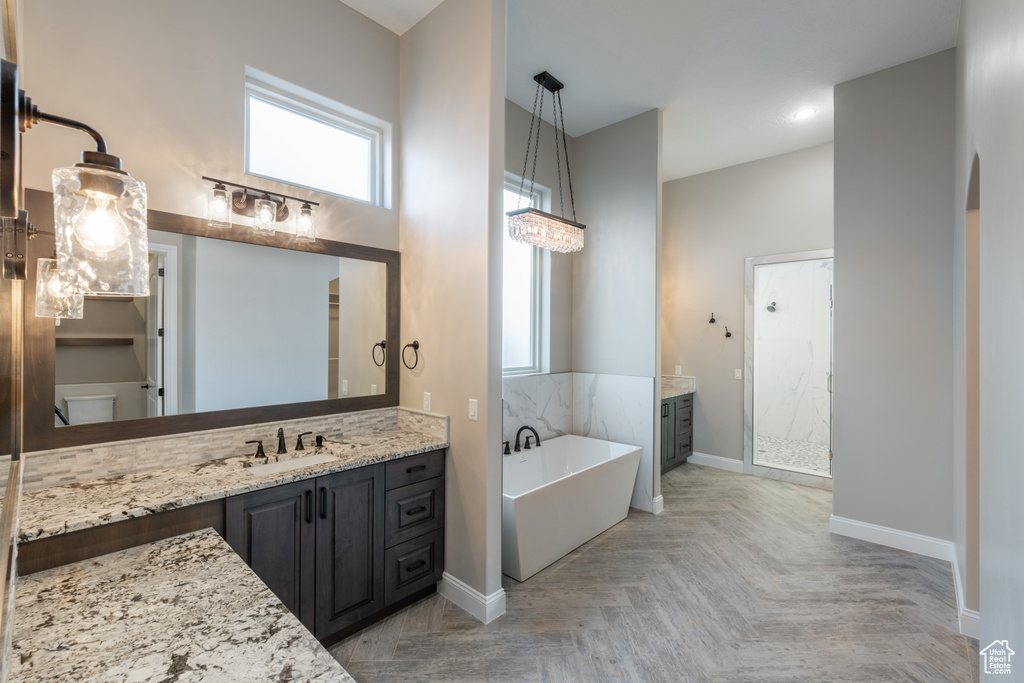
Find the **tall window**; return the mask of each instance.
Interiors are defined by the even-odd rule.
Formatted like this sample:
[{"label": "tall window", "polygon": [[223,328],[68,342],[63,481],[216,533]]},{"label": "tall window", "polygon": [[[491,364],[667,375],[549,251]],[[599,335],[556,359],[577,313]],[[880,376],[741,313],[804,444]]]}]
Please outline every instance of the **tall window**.
[{"label": "tall window", "polygon": [[384,133],[369,116],[362,116],[338,103],[328,106],[329,101],[313,102],[276,87],[248,78],[246,84],[246,173],[372,204],[383,205],[383,145]]},{"label": "tall window", "polygon": [[[504,231],[503,274],[503,373],[507,375],[540,372],[540,329],[541,252],[539,248],[513,241],[509,236],[506,216]],[[504,194],[504,212],[532,206],[540,208],[540,192],[535,191],[531,197],[525,188],[520,196],[518,183],[506,182]]]}]

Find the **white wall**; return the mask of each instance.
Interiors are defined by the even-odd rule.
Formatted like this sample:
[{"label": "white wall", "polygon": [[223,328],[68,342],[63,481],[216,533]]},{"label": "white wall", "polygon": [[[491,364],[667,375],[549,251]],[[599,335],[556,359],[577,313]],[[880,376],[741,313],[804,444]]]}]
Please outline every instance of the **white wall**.
[{"label": "white wall", "polygon": [[[401,37],[402,141],[401,250],[403,254],[402,301],[402,342],[420,341],[420,365],[413,371],[401,370],[401,405],[422,409],[424,391],[432,394],[432,410],[451,416],[447,477],[446,572],[504,609],[501,586],[501,367],[502,197],[504,181],[504,1],[446,0]],[[480,421],[468,420],[468,399],[478,399]]]},{"label": "white wall", "polygon": [[[199,177],[206,175],[311,198],[322,203],[317,225],[323,237],[392,249],[398,246],[398,212],[288,186],[244,175],[244,67],[250,66],[397,125],[399,108],[399,37],[337,0],[292,0],[285,5],[271,0],[89,0],[51,0],[22,3],[25,53],[22,87],[44,111],[81,120],[102,132],[112,153],[122,157],[125,170],[147,183],[150,208],[194,216],[205,216],[208,184]],[[76,163],[82,149],[92,149],[85,134],[42,124],[24,136],[25,187],[49,190],[51,169]],[[395,137],[391,166],[397,170],[399,138]]]},{"label": "white wall", "polygon": [[[654,378],[650,398],[649,423],[637,428],[653,435],[653,443],[660,443],[660,421],[655,421],[655,405],[660,402],[660,361],[658,354],[661,315],[660,296],[661,263],[658,254],[661,237],[661,110],[652,110],[579,137],[575,140],[576,172],[574,180],[580,222],[586,225],[584,250],[574,255],[573,267],[572,368],[574,372]],[[660,495],[660,461],[651,448],[643,452],[632,506],[652,512],[653,498]]]},{"label": "white wall", "polygon": [[[698,385],[693,408],[694,448],[696,452],[743,460],[743,382],[733,379],[733,369],[743,368],[744,258],[831,248],[833,217],[833,145],[828,144],[664,183],[665,218],[662,257],[662,369],[669,374],[680,364],[684,375],[697,376]],[[717,325],[707,323],[714,311]],[[725,339],[725,325],[734,335]]]},{"label": "white wall", "polygon": [[946,51],[841,84],[835,88],[835,208],[834,515],[940,539],[952,539],[952,431],[953,229],[952,220],[954,75],[953,51]]},{"label": "white wall", "polygon": [[[339,274],[337,257],[219,240],[201,239],[196,240],[195,289],[202,294],[195,299],[195,410],[208,411],[327,399],[329,282]],[[258,301],[260,315],[243,315],[240,322],[239,311],[251,308]]]},{"label": "white wall", "polygon": [[[558,373],[572,370],[572,255],[543,251],[549,275],[547,291],[541,293],[547,312],[548,327],[541,330],[547,345],[547,372]],[[531,113],[505,99],[505,171],[519,177],[523,177],[523,163],[530,129]],[[555,155],[555,128],[541,119],[541,142],[537,160],[535,182],[551,190],[550,205],[544,209],[559,215],[561,211],[557,167]],[[562,170],[563,180],[562,205],[567,217],[571,217],[571,205],[564,159]],[[576,165],[574,153],[575,140],[566,134],[566,140],[570,163]],[[533,163],[532,146],[530,162],[525,175],[528,185]]]},{"label": "white wall", "polygon": [[[1007,640],[1019,654],[1024,640],[1024,540],[1019,524],[1024,517],[1024,460],[1020,455],[1021,379],[1024,375],[1024,358],[1019,349],[1024,334],[1024,269],[1024,232],[1020,227],[1024,222],[1024,167],[1020,163],[1024,124],[1024,80],[1020,69],[1024,61],[1024,5],[1014,0],[965,0],[962,10],[957,65],[957,136],[952,214],[956,217],[956,326],[959,343],[956,358],[958,432],[956,446],[958,496],[962,499],[965,482],[963,427],[964,327],[964,275],[965,213],[969,174],[975,153],[980,157],[981,280],[980,343],[980,581],[981,647],[998,638]],[[1003,679],[1024,681],[1024,669],[1017,654],[1013,661],[1014,674]],[[963,502],[957,514],[963,515]]]}]

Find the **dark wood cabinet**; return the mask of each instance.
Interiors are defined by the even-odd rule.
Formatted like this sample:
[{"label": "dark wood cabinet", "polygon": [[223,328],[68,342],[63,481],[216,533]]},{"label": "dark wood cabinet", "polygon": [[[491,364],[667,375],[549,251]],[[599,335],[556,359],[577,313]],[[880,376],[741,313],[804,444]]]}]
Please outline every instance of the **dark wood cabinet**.
[{"label": "dark wood cabinet", "polygon": [[663,474],[685,462],[692,452],[692,394],[686,394],[662,399],[661,408],[661,465]]},{"label": "dark wood cabinet", "polygon": [[368,466],[232,497],[226,503],[226,541],[316,637],[324,641],[358,624],[365,625],[382,616],[389,607],[435,585],[443,573],[444,505],[444,450]]}]

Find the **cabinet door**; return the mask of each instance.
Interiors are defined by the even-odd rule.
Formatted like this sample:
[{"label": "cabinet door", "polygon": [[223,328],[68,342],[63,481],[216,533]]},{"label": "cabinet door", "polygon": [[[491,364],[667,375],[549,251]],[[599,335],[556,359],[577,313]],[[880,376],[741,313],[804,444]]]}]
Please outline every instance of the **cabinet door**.
[{"label": "cabinet door", "polygon": [[384,466],[380,464],[321,477],[316,480],[316,615],[314,635],[322,639],[373,614],[384,607],[384,533],[385,507]]},{"label": "cabinet door", "polygon": [[663,400],[661,411],[661,454],[662,472],[666,472],[674,466],[676,459],[675,436],[676,421],[675,414],[675,403],[671,400]]},{"label": "cabinet door", "polygon": [[308,628],[312,628],[314,616],[314,579],[315,527],[313,514],[314,480],[280,486],[231,497],[226,500],[226,540],[231,546],[284,604]]}]

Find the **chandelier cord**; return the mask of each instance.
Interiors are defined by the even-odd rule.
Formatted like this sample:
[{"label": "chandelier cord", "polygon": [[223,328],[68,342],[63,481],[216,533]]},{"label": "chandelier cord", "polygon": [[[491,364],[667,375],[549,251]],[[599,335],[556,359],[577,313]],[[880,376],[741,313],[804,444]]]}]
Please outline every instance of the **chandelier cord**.
[{"label": "chandelier cord", "polygon": [[[556,98],[557,92],[552,96],[552,111],[554,127],[554,132],[556,156],[556,164],[559,192],[560,214],[563,218],[565,216],[560,165],[560,153],[558,141],[559,139],[557,102]],[[566,159],[568,167],[567,150],[566,152]]]},{"label": "chandelier cord", "polygon": [[[560,90],[554,95],[557,97],[559,114],[560,115],[562,134],[562,140],[566,158],[567,172],[568,181],[573,218],[573,222],[577,222],[574,201],[571,177],[571,172],[569,162],[565,129],[564,122],[564,109],[561,102]],[[557,145],[557,136],[556,138],[556,147]]]},{"label": "chandelier cord", "polygon": [[[517,210],[521,208],[521,202],[523,195],[523,191],[525,180],[525,175],[529,160],[530,146],[533,139],[533,134],[535,122],[537,118],[538,104],[538,99],[541,95],[541,84],[538,82],[535,94],[535,99],[533,107],[524,163],[519,191],[517,199]],[[537,151],[535,147],[533,170],[531,176],[531,180],[530,195],[532,204],[533,189],[537,158]],[[537,144],[539,147],[540,126],[538,126]],[[541,99],[541,107],[543,105]]]}]

